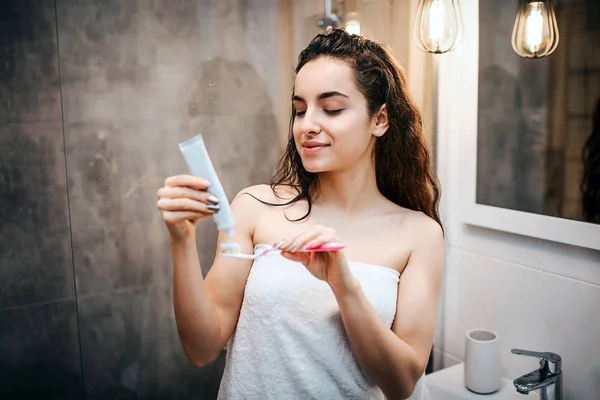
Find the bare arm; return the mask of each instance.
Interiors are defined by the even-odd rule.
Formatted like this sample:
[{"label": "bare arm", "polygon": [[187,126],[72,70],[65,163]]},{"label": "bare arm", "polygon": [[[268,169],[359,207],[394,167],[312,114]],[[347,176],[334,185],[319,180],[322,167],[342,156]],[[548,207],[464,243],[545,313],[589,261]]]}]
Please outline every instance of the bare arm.
[{"label": "bare arm", "polygon": [[412,254],[400,280],[395,321],[390,330],[379,316],[356,281],[348,282],[333,289],[339,305],[343,322],[353,350],[359,363],[365,372],[382,390],[388,399],[403,399],[409,397],[413,391],[416,383],[423,373],[426,367],[434,338],[436,318],[443,277],[444,255],[444,244],[441,230],[437,224],[425,224],[424,228],[417,237],[418,243]]},{"label": "bare arm", "polygon": [[[221,257],[219,253],[219,244],[226,241],[239,243],[244,253],[253,253],[252,236],[257,202],[248,196],[237,196],[230,205],[236,221],[236,237],[228,238],[223,234],[219,235],[215,260],[205,280],[203,278],[196,245],[195,222],[204,216],[194,216],[184,213],[199,212],[205,205],[192,203],[189,199],[201,203],[200,194],[189,192],[189,185],[184,190],[177,189],[182,196],[177,197],[173,194],[174,190],[163,190],[164,199],[178,201],[162,201],[159,205],[171,234],[171,245],[174,265],[173,284],[173,300],[177,327],[181,342],[186,354],[194,365],[203,366],[215,360],[231,336],[239,315],[246,281],[251,267],[251,261]],[[180,185],[182,181],[177,181],[172,185]]]}]

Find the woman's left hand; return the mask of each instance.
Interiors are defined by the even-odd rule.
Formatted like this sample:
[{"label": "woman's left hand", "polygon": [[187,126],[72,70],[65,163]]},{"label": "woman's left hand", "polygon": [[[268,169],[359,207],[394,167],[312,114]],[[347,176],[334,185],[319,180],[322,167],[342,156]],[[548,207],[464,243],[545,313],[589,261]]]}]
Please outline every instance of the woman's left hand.
[{"label": "woman's left hand", "polygon": [[332,251],[302,252],[302,248],[309,248],[314,247],[328,243],[340,241],[334,229],[318,225],[312,226],[298,233],[292,237],[282,240],[284,243],[281,247],[281,255],[293,261],[301,262],[315,277],[326,282],[334,289],[350,282],[353,278],[348,266],[346,258],[342,250]]}]

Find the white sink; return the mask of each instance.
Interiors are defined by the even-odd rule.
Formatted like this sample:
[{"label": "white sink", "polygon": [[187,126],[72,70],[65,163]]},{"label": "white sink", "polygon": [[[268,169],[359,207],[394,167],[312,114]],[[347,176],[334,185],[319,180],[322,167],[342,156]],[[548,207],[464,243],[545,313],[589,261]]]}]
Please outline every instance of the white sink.
[{"label": "white sink", "polygon": [[527,396],[518,393],[515,388],[511,380],[503,378],[501,388],[497,392],[490,394],[477,394],[468,390],[464,385],[464,362],[454,366],[440,370],[425,376],[425,384],[429,393],[429,400],[491,400],[530,400],[539,399],[539,392],[532,392]]}]

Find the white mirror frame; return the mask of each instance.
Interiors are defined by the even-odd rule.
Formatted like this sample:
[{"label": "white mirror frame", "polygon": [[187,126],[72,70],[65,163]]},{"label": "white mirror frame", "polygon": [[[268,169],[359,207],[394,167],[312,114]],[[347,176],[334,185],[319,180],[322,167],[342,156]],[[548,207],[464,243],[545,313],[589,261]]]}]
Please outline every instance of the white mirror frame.
[{"label": "white mirror frame", "polygon": [[459,188],[463,200],[460,215],[463,223],[577,246],[600,250],[600,225],[573,220],[484,205],[476,203],[476,186],[478,86],[479,4],[479,0],[463,0],[461,4],[464,21],[464,33],[462,45],[453,52],[439,56],[438,129],[439,142],[446,142],[439,136],[457,134],[461,136],[459,153],[451,156],[460,158],[460,176],[462,177]]}]

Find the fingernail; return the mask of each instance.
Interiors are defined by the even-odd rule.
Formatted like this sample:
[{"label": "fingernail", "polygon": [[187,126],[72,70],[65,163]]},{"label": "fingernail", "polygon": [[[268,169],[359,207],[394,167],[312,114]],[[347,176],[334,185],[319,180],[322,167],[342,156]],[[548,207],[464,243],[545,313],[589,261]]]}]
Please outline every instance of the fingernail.
[{"label": "fingernail", "polygon": [[291,245],[286,248],[286,251],[292,251],[296,246],[297,245],[296,242],[293,242]]},{"label": "fingernail", "polygon": [[207,200],[212,203],[215,204],[219,204],[219,199],[216,197],[212,195],[211,195],[209,196],[208,196]]},{"label": "fingernail", "polygon": [[216,205],[207,205],[207,209],[217,211],[221,208],[220,207],[217,203]]},{"label": "fingernail", "polygon": [[274,248],[276,249],[280,249],[283,245],[284,243],[285,245],[285,241],[279,241],[274,243]]}]

